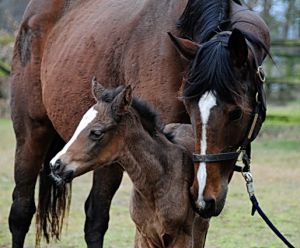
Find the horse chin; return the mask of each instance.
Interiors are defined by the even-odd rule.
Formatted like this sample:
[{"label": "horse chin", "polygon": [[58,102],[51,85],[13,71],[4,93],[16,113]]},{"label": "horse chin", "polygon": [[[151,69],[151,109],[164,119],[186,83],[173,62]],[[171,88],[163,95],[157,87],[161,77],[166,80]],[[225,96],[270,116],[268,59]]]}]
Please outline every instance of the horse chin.
[{"label": "horse chin", "polygon": [[196,206],[196,208],[194,209],[196,213],[200,215],[203,218],[208,219],[212,217],[215,217],[220,216],[218,215],[222,212],[223,208],[221,208],[217,210],[217,209],[213,211],[207,211]]},{"label": "horse chin", "polygon": [[55,183],[57,187],[62,187],[66,184],[71,182],[73,180],[74,176],[74,170],[64,171],[63,175],[60,175],[52,171],[51,170],[50,176],[51,180]]},{"label": "horse chin", "polygon": [[209,219],[209,218],[219,216],[223,209],[225,204],[226,196],[227,191],[225,191],[222,196],[221,198],[217,199],[215,207],[212,209],[203,208],[202,206],[199,206],[198,202],[194,200],[190,201],[192,202],[192,206],[195,212],[201,216],[202,218]]}]

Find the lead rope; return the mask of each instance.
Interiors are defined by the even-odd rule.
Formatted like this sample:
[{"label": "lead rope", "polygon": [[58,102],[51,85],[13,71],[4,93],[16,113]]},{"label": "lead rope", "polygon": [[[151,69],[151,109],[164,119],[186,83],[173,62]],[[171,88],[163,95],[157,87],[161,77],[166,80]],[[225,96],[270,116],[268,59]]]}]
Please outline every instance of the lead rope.
[{"label": "lead rope", "polygon": [[[261,104],[258,94],[256,96],[256,101],[257,105],[256,105],[254,118],[247,138],[241,149],[242,159],[244,166],[242,167],[235,166],[235,168],[238,168],[238,171],[241,171],[242,175],[246,182],[246,186],[250,201],[252,202],[252,206],[251,215],[254,216],[256,210],[261,217],[270,228],[285,245],[290,248],[295,248],[284,236],[274,225],[263,211],[259,205],[259,203],[256,197],[254,192],[254,188],[253,177],[250,171],[251,155],[251,144],[249,141],[251,138],[258,118],[259,110]],[[264,83],[265,81],[265,74],[262,66],[258,66],[257,60],[255,56],[254,56],[257,67],[257,74],[261,82]],[[248,47],[249,45],[253,53],[252,45],[248,42]]]},{"label": "lead rope", "polygon": [[252,207],[251,214],[253,217],[256,211],[258,212],[258,213],[265,222],[270,228],[277,236],[279,238],[280,238],[285,245],[290,248],[295,248],[284,236],[274,225],[266,215],[261,208],[257,199],[254,192],[254,188],[253,177],[250,171],[250,159],[249,154],[248,156],[246,151],[245,153],[244,151],[242,160],[243,160],[245,170],[242,170],[242,175],[244,178],[246,182],[246,186],[249,197],[252,203]]}]

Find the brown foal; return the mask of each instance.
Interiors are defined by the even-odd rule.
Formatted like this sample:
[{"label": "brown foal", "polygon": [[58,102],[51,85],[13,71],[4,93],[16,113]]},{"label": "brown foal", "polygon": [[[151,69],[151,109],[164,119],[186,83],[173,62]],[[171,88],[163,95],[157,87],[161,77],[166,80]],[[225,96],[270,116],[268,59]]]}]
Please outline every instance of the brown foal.
[{"label": "brown foal", "polygon": [[[155,112],[144,102],[132,97],[132,90],[130,86],[121,86],[112,90],[108,90],[94,80],[93,87],[93,94],[97,102],[83,117],[72,138],[66,145],[50,162],[52,177],[58,185],[71,181],[73,178],[100,167],[116,162],[120,164],[128,174],[134,185],[131,201],[130,213],[136,227],[135,247],[192,247],[192,228],[195,217],[189,196],[189,190],[193,180],[193,163],[190,153],[182,146],[171,142],[162,131],[162,127]],[[193,138],[191,126],[182,127],[182,130],[177,127],[168,126],[164,129],[169,133],[175,134],[173,138],[185,144],[187,148],[193,149]],[[189,134],[185,140],[182,134]]]}]

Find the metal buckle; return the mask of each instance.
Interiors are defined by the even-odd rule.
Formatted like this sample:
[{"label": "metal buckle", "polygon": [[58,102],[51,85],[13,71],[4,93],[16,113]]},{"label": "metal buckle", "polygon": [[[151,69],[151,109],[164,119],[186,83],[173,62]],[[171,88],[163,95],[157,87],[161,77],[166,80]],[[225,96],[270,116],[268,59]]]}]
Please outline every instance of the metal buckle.
[{"label": "metal buckle", "polygon": [[243,159],[243,157],[246,152],[246,150],[242,149],[241,150],[241,146],[240,149],[237,150],[238,153],[239,151],[239,157],[238,155],[237,161],[241,162]]},{"label": "metal buckle", "polygon": [[258,66],[257,70],[256,74],[257,73],[260,80],[260,81],[264,83],[266,79],[266,75],[264,70],[262,66]]},{"label": "metal buckle", "polygon": [[253,178],[251,172],[242,172],[242,174],[246,182],[247,191],[249,195],[250,199],[254,194],[254,189]]}]

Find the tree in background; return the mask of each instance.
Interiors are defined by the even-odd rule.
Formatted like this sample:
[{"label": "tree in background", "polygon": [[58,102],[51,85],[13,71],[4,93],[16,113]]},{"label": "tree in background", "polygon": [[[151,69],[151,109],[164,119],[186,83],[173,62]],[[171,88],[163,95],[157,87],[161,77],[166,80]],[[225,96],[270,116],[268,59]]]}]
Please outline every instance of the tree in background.
[{"label": "tree in background", "polygon": [[[253,10],[258,12],[264,19],[270,28],[273,39],[295,39],[300,38],[300,0],[242,0],[249,8]],[[0,0],[0,30],[3,29],[11,33],[15,32],[22,17],[24,11],[29,1],[30,0]]]},{"label": "tree in background", "polygon": [[20,22],[23,15],[25,9],[29,1],[30,0],[0,0],[0,29],[4,29],[8,32],[12,33],[16,31],[18,27],[18,23]]},{"label": "tree in background", "polygon": [[300,0],[244,0],[243,2],[251,9],[255,11],[259,12],[268,25],[271,31],[271,35],[273,39],[300,39]]}]

